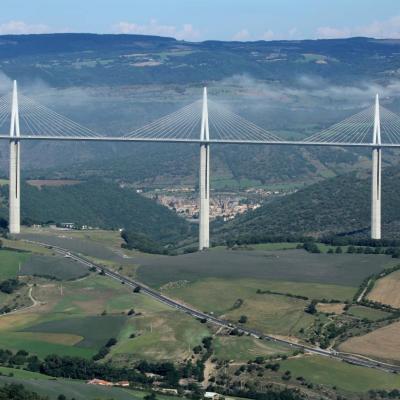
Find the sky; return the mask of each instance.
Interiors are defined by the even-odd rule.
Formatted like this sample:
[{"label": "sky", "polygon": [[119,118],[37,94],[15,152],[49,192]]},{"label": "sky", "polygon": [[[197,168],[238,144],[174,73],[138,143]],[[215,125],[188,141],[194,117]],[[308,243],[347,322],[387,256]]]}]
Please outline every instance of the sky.
[{"label": "sky", "polygon": [[213,40],[235,40],[244,41],[259,40],[337,38],[356,36],[364,36],[380,38],[400,38],[400,0],[0,0],[0,34],[56,33],[61,32],[120,33],[145,34],[167,36],[192,41]]}]

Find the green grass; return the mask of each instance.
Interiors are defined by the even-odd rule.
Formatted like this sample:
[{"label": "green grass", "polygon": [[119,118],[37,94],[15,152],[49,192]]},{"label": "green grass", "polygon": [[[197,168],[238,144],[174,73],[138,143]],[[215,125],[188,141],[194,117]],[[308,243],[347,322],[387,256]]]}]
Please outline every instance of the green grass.
[{"label": "green grass", "polygon": [[366,307],[362,306],[352,306],[348,311],[348,313],[355,316],[359,318],[366,318],[372,321],[375,321],[390,316],[390,313],[379,310]]},{"label": "green grass", "polygon": [[[122,333],[118,344],[112,348],[112,355],[125,359],[128,357],[132,359],[161,360],[176,360],[186,358],[191,352],[193,348],[201,343],[202,338],[211,335],[207,326],[192,318],[178,311],[166,311],[139,317],[133,317]],[[136,338],[129,338],[130,333],[135,333]]]},{"label": "green grass", "polygon": [[[300,329],[309,327],[314,319],[310,314],[306,314],[304,310],[309,301],[303,300],[281,295],[257,294],[257,289],[306,296],[312,299],[331,298],[343,300],[352,298],[357,288],[336,285],[316,284],[281,281],[275,281],[244,279],[236,279],[226,280],[210,278],[201,280],[178,287],[164,290],[167,295],[180,299],[189,304],[193,305],[202,311],[211,312],[235,322],[237,322],[241,315],[246,315],[248,319],[247,326],[266,332],[287,335],[296,335]],[[234,305],[239,298],[243,301],[242,305],[235,309]]]},{"label": "green grass", "polygon": [[[283,250],[296,249],[298,243],[290,242],[280,242],[276,243],[266,243],[252,244],[238,248],[238,250],[247,250],[249,251],[254,250]],[[226,246],[217,246],[211,248],[211,251],[226,249]],[[233,251],[237,251],[237,250],[233,250]]]},{"label": "green grass", "polygon": [[352,298],[357,288],[335,285],[303,283],[299,282],[240,279],[223,280],[221,279],[210,278],[201,280],[179,287],[163,291],[169,295],[181,299],[190,304],[193,304],[204,311],[220,314],[227,312],[239,298],[244,300],[249,299],[262,302],[267,302],[268,294],[257,294],[257,290],[269,290],[282,293],[287,293],[319,299],[323,298],[344,300]]},{"label": "green grass", "polygon": [[366,392],[372,389],[384,389],[388,390],[400,387],[400,376],[373,369],[351,365],[346,363],[324,357],[312,356],[292,359],[281,362],[281,370],[290,370],[294,379],[301,376],[314,383],[332,386],[336,386],[337,388],[351,392]]},{"label": "green grass", "polygon": [[19,265],[20,263],[22,265],[29,257],[29,253],[17,252],[15,251],[2,249],[0,252],[0,280],[3,280],[11,278],[16,277],[18,273]]},{"label": "green grass", "polygon": [[[60,394],[64,394],[68,399],[85,400],[91,399],[106,400],[114,399],[115,400],[140,400],[148,393],[119,388],[102,387],[93,385],[89,385],[82,381],[57,378],[53,378],[40,374],[35,374],[20,370],[8,368],[1,368],[1,372],[6,375],[12,373],[14,377],[0,376],[0,384],[13,383],[22,384],[27,389],[38,393],[43,396],[48,396],[50,400],[56,400]],[[167,400],[167,396],[156,396],[161,400]]]},{"label": "green grass", "polygon": [[264,341],[251,337],[245,336],[240,337],[234,336],[228,336],[226,337],[216,337],[214,341],[214,356],[221,360],[232,360],[236,362],[245,362],[254,359],[258,356],[266,356],[290,353],[290,348],[272,342]]},{"label": "green grass", "polygon": [[194,281],[211,277],[225,279],[251,278],[256,279],[329,284],[357,287],[366,276],[380,271],[387,266],[396,264],[391,258],[383,255],[345,254],[312,254],[302,250],[272,251],[237,251],[218,249],[213,251],[188,254],[176,257],[160,257],[138,256],[135,260],[140,266],[137,272],[138,279],[154,287],[159,287],[166,283],[182,280]]},{"label": "green grass", "polygon": [[89,273],[87,268],[69,258],[57,256],[31,255],[22,266],[20,273],[22,275],[29,275],[49,277],[60,280],[70,280],[82,277]]},{"label": "green grass", "polygon": [[109,338],[116,338],[126,322],[127,318],[126,316],[114,316],[106,315],[104,316],[91,316],[75,318],[70,318],[40,323],[24,329],[24,332],[57,333],[73,334],[74,335],[82,336],[84,339],[75,346],[82,348],[97,349],[103,346]]},{"label": "green grass", "polygon": [[18,350],[22,349],[43,358],[50,354],[56,354],[64,356],[77,356],[87,358],[92,357],[97,351],[93,349],[85,348],[53,343],[37,340],[28,340],[23,333],[19,334],[18,332],[0,332],[0,348],[7,349]]}]

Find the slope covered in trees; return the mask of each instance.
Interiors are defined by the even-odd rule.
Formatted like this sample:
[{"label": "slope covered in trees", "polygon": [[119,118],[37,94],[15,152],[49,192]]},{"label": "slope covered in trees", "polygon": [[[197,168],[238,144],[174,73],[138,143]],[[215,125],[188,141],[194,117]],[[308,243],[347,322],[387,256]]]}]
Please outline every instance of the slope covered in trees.
[{"label": "slope covered in trees", "polygon": [[[65,222],[73,222],[78,224],[109,229],[117,229],[121,228],[147,236],[153,240],[163,243],[171,243],[185,236],[190,232],[191,228],[187,222],[165,207],[139,195],[132,189],[119,187],[117,184],[100,181],[90,181],[71,186],[51,187],[45,186],[40,189],[26,184],[22,185],[21,202],[22,219],[26,223],[45,223],[51,221],[58,223]],[[7,199],[8,193],[8,185],[0,188],[0,196]],[[1,212],[2,216],[7,216],[7,209],[3,206]]]},{"label": "slope covered in trees", "polygon": [[[222,226],[217,223],[214,226],[214,231],[219,239],[247,239],[252,238],[256,241],[266,237],[281,235],[298,235],[319,237],[332,234],[341,235],[368,236],[370,227],[370,176],[357,176],[355,172],[317,183],[288,196],[282,197],[265,204],[253,212],[249,212]],[[400,237],[400,212],[399,203],[400,181],[400,167],[391,167],[383,171],[382,178],[382,209],[383,237],[391,239]]]}]

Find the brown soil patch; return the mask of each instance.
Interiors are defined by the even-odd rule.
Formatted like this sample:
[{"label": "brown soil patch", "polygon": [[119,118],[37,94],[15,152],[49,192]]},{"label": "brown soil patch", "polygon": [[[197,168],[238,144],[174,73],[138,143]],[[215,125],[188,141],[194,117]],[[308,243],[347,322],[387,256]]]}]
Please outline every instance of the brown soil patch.
[{"label": "brown soil patch", "polygon": [[35,340],[40,341],[57,344],[67,345],[72,346],[80,342],[84,338],[81,336],[72,334],[54,333],[29,332],[28,332],[18,332],[18,337],[22,337],[28,340]]},{"label": "brown soil patch", "polygon": [[57,187],[64,186],[68,186],[75,185],[81,183],[80,181],[76,180],[28,180],[27,182],[29,185],[34,186],[40,189],[41,187],[46,186]]},{"label": "brown soil patch", "polygon": [[400,322],[396,322],[367,334],[363,336],[352,338],[340,345],[339,349],[345,352],[362,354],[366,356],[379,358],[383,360],[394,361],[400,360]]},{"label": "brown soil patch", "polygon": [[319,312],[328,313],[332,313],[340,315],[341,314],[344,312],[344,306],[346,306],[342,303],[334,303],[330,304],[324,303],[318,303],[317,305],[317,309]]},{"label": "brown soil patch", "polygon": [[390,305],[393,307],[400,308],[400,271],[396,271],[381,279],[377,280],[372,291],[367,295],[368,299],[384,304]]}]

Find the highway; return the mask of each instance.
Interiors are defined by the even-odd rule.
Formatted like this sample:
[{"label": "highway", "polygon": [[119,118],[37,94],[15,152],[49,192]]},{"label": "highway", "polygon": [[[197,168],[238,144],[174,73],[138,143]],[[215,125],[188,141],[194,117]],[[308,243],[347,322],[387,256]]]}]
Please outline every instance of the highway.
[{"label": "highway", "polygon": [[98,265],[77,254],[73,253],[67,249],[41,242],[29,240],[23,240],[23,241],[52,249],[61,255],[68,257],[77,262],[89,268],[95,268],[99,272],[103,272],[107,276],[133,288],[140,287],[140,293],[148,295],[158,301],[172,308],[182,311],[191,316],[231,330],[236,329],[240,333],[252,336],[259,339],[273,342],[285,345],[297,350],[328,357],[356,365],[365,367],[379,369],[391,373],[396,373],[400,372],[400,366],[385,363],[372,359],[346,353],[338,352],[334,350],[321,348],[297,343],[289,340],[279,338],[259,332],[255,330],[234,324],[228,321],[200,311],[188,305],[179,302],[166,296],[142,283],[119,274],[103,266]]}]

